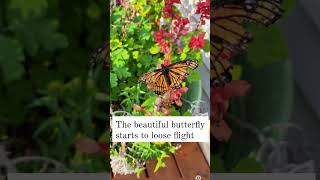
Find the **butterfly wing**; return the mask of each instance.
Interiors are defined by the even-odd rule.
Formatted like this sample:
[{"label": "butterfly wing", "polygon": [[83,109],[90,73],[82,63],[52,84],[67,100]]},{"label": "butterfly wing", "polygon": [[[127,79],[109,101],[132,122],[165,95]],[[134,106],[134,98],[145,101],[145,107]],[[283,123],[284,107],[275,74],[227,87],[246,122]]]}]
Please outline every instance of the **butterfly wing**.
[{"label": "butterfly wing", "polygon": [[160,95],[169,90],[169,86],[166,80],[165,79],[164,75],[162,71],[162,69],[157,69],[157,70],[150,72],[144,74],[140,79],[140,81],[142,81],[146,83],[148,88],[149,89],[153,91],[157,94]]},{"label": "butterfly wing", "polygon": [[145,74],[140,78],[140,80],[146,83],[148,88],[148,89],[153,90],[156,94],[161,95],[171,89],[175,89],[180,88],[183,81],[187,78],[188,74],[188,70],[189,68],[193,70],[197,68],[198,66],[198,62],[194,60],[184,60],[186,61],[182,61],[175,63],[171,64],[167,66]]},{"label": "butterfly wing", "polygon": [[232,80],[231,69],[232,71],[232,66],[228,60],[224,59],[218,61],[214,61],[211,65],[211,69],[210,74],[211,83],[210,81],[212,87],[219,87],[223,86],[227,83],[228,83]]},{"label": "butterfly wing", "polygon": [[192,69],[193,70],[197,68],[199,66],[198,61],[194,60],[186,60],[182,61],[169,65],[169,71],[168,76],[170,80],[171,83],[170,86],[175,89],[180,88],[183,81],[185,81],[185,80],[189,74],[188,71],[188,69]]},{"label": "butterfly wing", "polygon": [[251,35],[245,30],[244,25],[247,22],[252,22],[260,24],[267,26],[273,23],[280,18],[283,11],[280,7],[280,0],[247,0],[245,1],[237,1],[230,3],[220,3],[220,5],[216,5],[211,11],[211,37],[213,46],[219,46],[217,44],[223,45],[223,46],[231,51],[238,52],[247,49],[247,44],[251,39]]},{"label": "butterfly wing", "polygon": [[253,22],[267,26],[273,23],[280,18],[283,11],[280,6],[280,0],[235,0],[230,2],[222,1],[216,2],[211,10],[211,49],[211,55],[210,59],[211,71],[210,75],[211,81],[211,85],[214,87],[223,85],[232,80],[231,72],[232,66],[228,60],[247,49],[248,43],[252,38],[250,34],[245,30],[244,26],[246,22]]}]

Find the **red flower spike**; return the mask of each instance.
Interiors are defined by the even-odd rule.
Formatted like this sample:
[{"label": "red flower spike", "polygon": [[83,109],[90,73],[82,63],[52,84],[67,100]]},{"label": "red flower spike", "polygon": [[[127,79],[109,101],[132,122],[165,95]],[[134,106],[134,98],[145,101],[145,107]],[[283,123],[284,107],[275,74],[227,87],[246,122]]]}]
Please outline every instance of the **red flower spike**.
[{"label": "red flower spike", "polygon": [[160,28],[160,30],[154,33],[154,38],[155,40],[161,48],[160,50],[165,54],[166,54],[170,53],[170,49],[168,43],[164,38],[170,38],[172,35],[169,33],[164,31],[164,29]]},{"label": "red flower spike", "polygon": [[205,20],[208,19],[209,21],[210,17],[210,0],[206,0],[205,2],[198,2],[197,4],[197,8],[195,14],[201,14],[200,21],[200,22],[203,26],[205,24]]},{"label": "red flower spike", "polygon": [[189,27],[187,26],[190,22],[188,18],[184,18],[177,16],[175,20],[173,22],[173,33],[174,31],[176,35],[176,39],[180,38],[179,37],[187,34],[189,30]]},{"label": "red flower spike", "polygon": [[154,38],[157,43],[160,43],[163,39],[163,35],[164,29],[160,28],[160,30],[154,33]]},{"label": "red flower spike", "polygon": [[199,48],[199,49],[203,48],[203,47],[205,43],[204,38],[205,34],[203,33],[201,33],[198,37],[192,36],[190,40],[189,47],[194,49]]},{"label": "red flower spike", "polygon": [[163,9],[163,17],[165,18],[169,18],[174,17],[173,6],[174,3],[179,4],[181,4],[180,0],[166,0],[165,3],[165,5]]}]

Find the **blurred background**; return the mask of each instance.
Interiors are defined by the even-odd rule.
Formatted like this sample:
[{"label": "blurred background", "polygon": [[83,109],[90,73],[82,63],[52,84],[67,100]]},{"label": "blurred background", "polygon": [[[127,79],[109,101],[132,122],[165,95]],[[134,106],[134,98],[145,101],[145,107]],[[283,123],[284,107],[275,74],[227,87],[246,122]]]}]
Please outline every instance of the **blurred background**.
[{"label": "blurred background", "polygon": [[318,68],[320,64],[319,58],[320,46],[320,16],[319,12],[320,2],[308,0],[302,0],[290,1],[283,1],[284,15],[276,24],[267,28],[247,26],[254,39],[249,45],[248,53],[233,60],[235,67],[233,71],[235,78],[239,77],[251,83],[251,88],[246,97],[234,98],[231,102],[231,108],[226,119],[231,128],[233,134],[229,142],[225,143],[215,142],[211,148],[212,152],[211,159],[213,172],[277,172],[288,173],[309,172],[320,172],[320,145],[319,141],[320,125],[319,117],[320,107],[319,84],[316,79],[319,75]]},{"label": "blurred background", "polygon": [[292,112],[290,116],[290,122],[297,124],[301,129],[300,133],[303,133],[303,139],[295,129],[288,132],[288,138],[289,145],[294,147],[301,146],[299,150],[296,153],[297,160],[305,158],[303,151],[306,151],[308,158],[313,159],[315,164],[315,171],[319,173],[320,169],[320,143],[319,139],[320,135],[320,94],[319,96],[320,89],[318,77],[320,76],[318,68],[320,65],[320,15],[319,11],[320,7],[320,1],[304,0],[298,0],[295,8],[292,13],[281,26],[285,34],[288,44],[291,63],[292,62],[294,83],[293,88],[293,97]]},{"label": "blurred background", "polygon": [[108,108],[107,97],[108,82],[106,84],[107,73],[103,71],[102,62],[95,66],[89,63],[91,56],[106,40],[108,29],[107,2],[103,0],[90,1],[86,0],[79,1],[75,0],[33,0],[29,1],[19,0],[1,0],[0,7],[0,168],[2,173],[8,172],[99,172],[107,171],[107,159],[102,150],[107,147],[106,121]]}]

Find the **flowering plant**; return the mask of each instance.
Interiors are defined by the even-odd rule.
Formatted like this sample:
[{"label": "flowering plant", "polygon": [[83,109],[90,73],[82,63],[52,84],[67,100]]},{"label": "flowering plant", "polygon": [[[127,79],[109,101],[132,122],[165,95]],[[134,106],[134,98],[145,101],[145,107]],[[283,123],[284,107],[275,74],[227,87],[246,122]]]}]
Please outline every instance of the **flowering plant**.
[{"label": "flowering plant", "polygon": [[[161,96],[156,96],[153,92],[138,84],[137,78],[151,69],[156,68],[162,65],[166,66],[176,62],[188,59],[197,60],[201,65],[202,61],[202,56],[201,52],[209,52],[210,48],[210,43],[205,38],[205,33],[201,28],[209,18],[208,14],[210,4],[208,0],[204,2],[201,1],[196,4],[196,9],[190,11],[194,17],[181,15],[179,8],[183,8],[183,3],[179,0],[138,0],[128,1],[123,0],[117,1],[112,5],[111,22],[112,27],[111,32],[110,48],[111,52],[111,92],[112,104],[111,111],[123,110],[130,112],[134,115],[144,115],[148,116],[159,115],[190,115],[192,112],[180,112],[175,108],[183,106],[182,96],[192,88],[185,86],[201,79],[197,71],[190,72],[186,82],[183,83],[181,88],[168,90]],[[165,166],[163,159],[175,151],[178,145],[170,143],[145,143],[137,142],[135,143],[111,143],[110,148],[111,166],[114,173],[126,174],[131,173],[136,173],[138,174],[144,170],[144,164],[150,160],[157,160],[155,171]]]},{"label": "flowering plant", "polygon": [[[201,65],[202,61],[202,56],[201,52],[209,52],[209,40],[205,39],[206,34],[201,27],[206,24],[210,17],[210,1],[198,1],[195,9],[189,11],[189,16],[183,16],[179,11],[185,7],[180,0],[165,0],[159,25],[159,30],[154,32],[154,40],[156,44],[155,48],[159,48],[159,52],[163,54],[163,59],[159,63],[167,66],[172,63],[187,59],[197,60]],[[142,106],[137,106],[134,109],[137,114],[142,115],[136,112],[141,111],[146,115],[157,115],[161,114],[165,115],[180,114],[172,108],[172,104],[180,108],[183,104],[181,99],[184,93],[188,92],[188,89],[185,84],[201,79],[197,71],[192,71],[189,76],[186,83],[179,89],[172,89],[168,91],[162,96],[155,98],[148,99]]]}]

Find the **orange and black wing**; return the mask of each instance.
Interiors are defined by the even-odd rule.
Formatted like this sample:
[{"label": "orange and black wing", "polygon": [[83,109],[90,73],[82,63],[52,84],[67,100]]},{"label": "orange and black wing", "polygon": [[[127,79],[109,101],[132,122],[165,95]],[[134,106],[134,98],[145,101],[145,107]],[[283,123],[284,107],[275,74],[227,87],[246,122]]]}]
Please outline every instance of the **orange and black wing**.
[{"label": "orange and black wing", "polygon": [[210,59],[211,73],[211,86],[215,87],[217,86],[221,86],[232,80],[231,72],[232,66],[229,61],[233,57],[246,50],[249,42],[252,38],[249,32],[247,32],[244,26],[247,22],[251,22],[268,26],[280,18],[283,12],[280,6],[280,0],[236,0],[232,1],[220,1],[211,8],[211,41],[211,55]]},{"label": "orange and black wing", "polygon": [[227,83],[229,83],[232,79],[232,73],[231,75],[232,66],[228,60],[226,59],[221,59],[223,60],[215,61],[211,64],[210,77],[211,81],[210,82],[211,87],[219,87],[223,86]]},{"label": "orange and black wing", "polygon": [[188,71],[190,69],[194,70],[195,69],[199,66],[198,61],[194,60],[184,60],[170,65],[168,66],[169,70],[168,77],[170,81],[170,87],[174,88],[175,89],[180,88],[183,81],[185,81],[185,80],[189,74]]},{"label": "orange and black wing", "polygon": [[155,92],[156,94],[161,95],[170,90],[171,89],[176,89],[181,87],[181,83],[187,78],[188,74],[188,70],[189,68],[193,70],[197,68],[198,66],[198,62],[194,60],[184,60],[186,61],[182,61],[168,65],[154,71],[146,73],[139,79],[142,81],[146,83],[148,88],[149,89]]},{"label": "orange and black wing", "polygon": [[147,73],[143,75],[140,79],[140,81],[144,82],[147,84],[147,88],[153,91],[157,94],[159,95],[163,94],[167,91],[169,90],[169,86],[161,69],[157,69],[157,70],[150,72]]},{"label": "orange and black wing", "polygon": [[215,5],[211,9],[211,24],[210,29],[212,46],[222,46],[230,51],[237,52],[241,51],[246,49],[248,43],[251,39],[250,33],[246,31],[244,27],[245,23],[250,22],[261,24],[267,26],[273,23],[280,18],[283,12],[280,6],[280,0],[242,0],[244,1],[225,2]]}]

